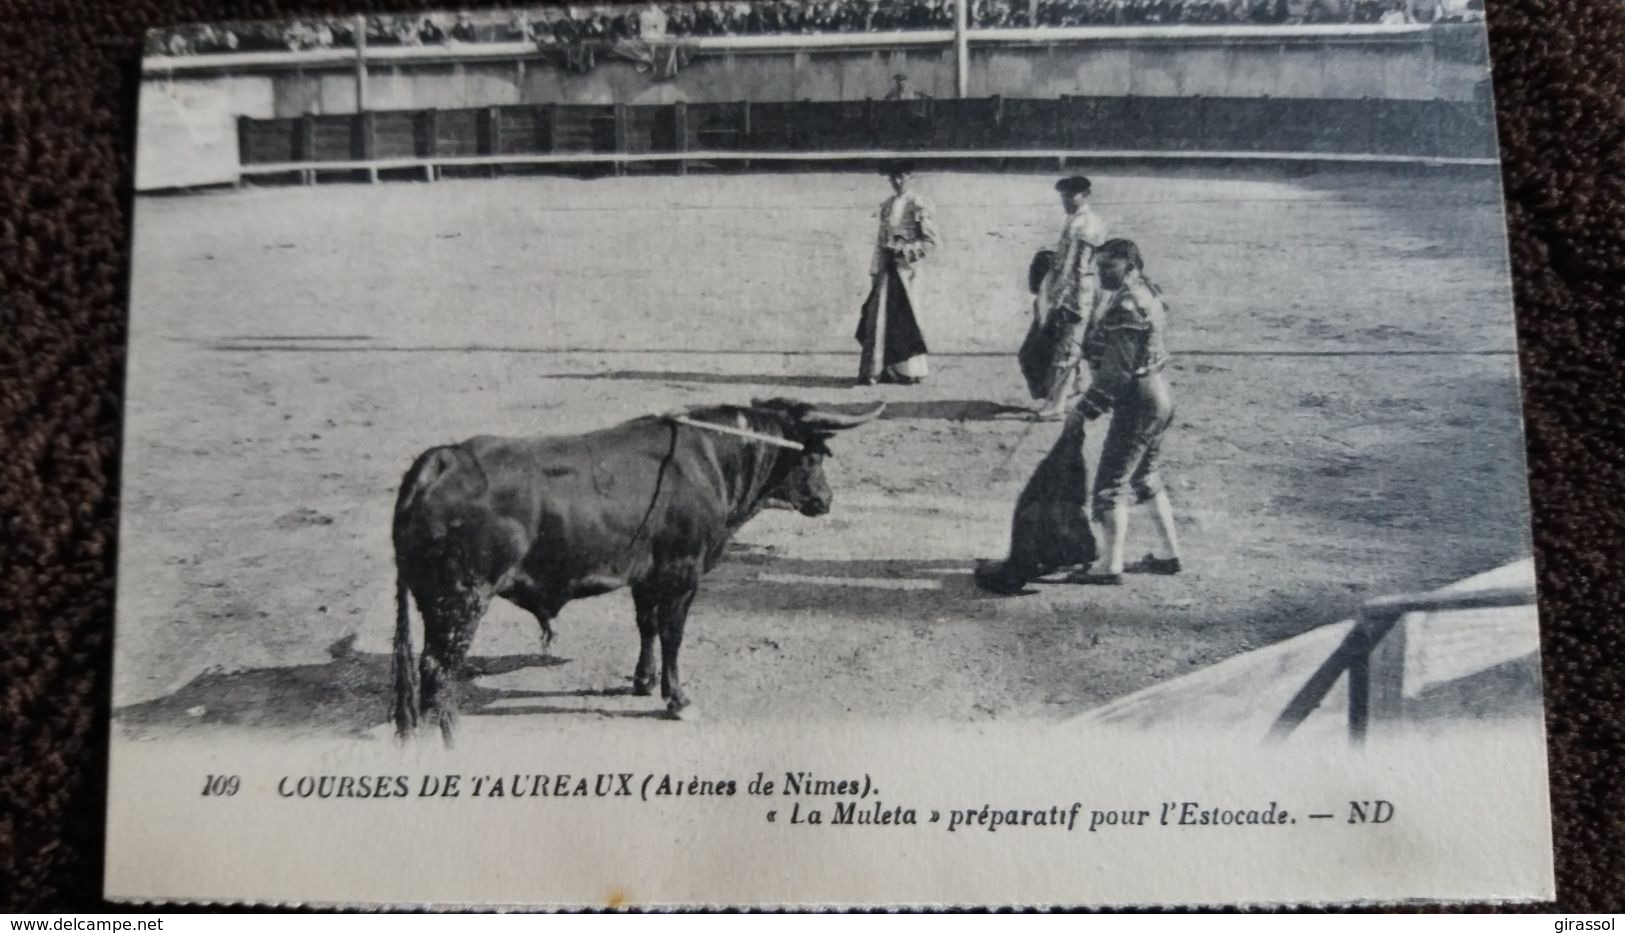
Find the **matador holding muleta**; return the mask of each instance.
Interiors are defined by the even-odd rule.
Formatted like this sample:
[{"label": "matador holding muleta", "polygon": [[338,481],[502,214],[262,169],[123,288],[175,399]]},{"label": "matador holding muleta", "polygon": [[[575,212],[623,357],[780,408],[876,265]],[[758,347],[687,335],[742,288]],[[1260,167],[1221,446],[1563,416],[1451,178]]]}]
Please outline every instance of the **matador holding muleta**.
[{"label": "matador holding muleta", "polygon": [[[1030,394],[1041,402],[1034,419],[1063,421],[1062,433],[1019,495],[1012,520],[1010,552],[1004,561],[979,565],[975,579],[984,590],[1007,595],[1023,592],[1032,580],[1067,570],[1066,582],[1093,585],[1120,585],[1126,572],[1173,575],[1183,571],[1174,519],[1160,467],[1162,445],[1174,413],[1172,394],[1164,374],[1168,363],[1167,310],[1159,289],[1147,278],[1144,255],[1132,239],[1107,239],[1105,226],[1088,205],[1093,183],[1076,174],[1055,183],[1065,217],[1055,248],[1037,253],[1029,268],[1029,287],[1034,294],[1032,322],[1018,357]],[[1157,536],[1154,550],[1130,565],[1126,560],[1130,505],[1151,505]],[[1083,450],[1086,423],[1104,418],[1109,424],[1091,485]],[[1098,545],[1089,517],[1099,529]]]},{"label": "matador holding muleta", "polygon": [[[976,580],[983,589],[1008,596],[1022,592],[1036,579],[1069,570],[1065,582],[1093,585],[1120,585],[1125,573],[1178,574],[1182,569],[1174,518],[1160,468],[1162,444],[1173,417],[1173,400],[1164,372],[1168,362],[1167,309],[1159,290],[1147,276],[1144,255],[1133,240],[1106,238],[1106,224],[1090,209],[1091,181],[1075,174],[1055,183],[1065,217],[1056,245],[1035,255],[1027,271],[1033,318],[1017,358],[1031,396],[1040,403],[1033,420],[1063,422],[1060,437],[1024,487],[1013,513],[1010,553],[1004,561],[977,566]],[[894,194],[880,205],[878,237],[870,268],[871,285],[855,336],[862,349],[858,383],[917,384],[927,376],[927,350],[921,324],[926,264],[941,242],[931,203],[912,186],[913,166],[905,161],[882,166]],[[1152,551],[1130,565],[1125,559],[1131,505],[1150,505],[1158,538]],[[1091,484],[1083,450],[1086,423],[1104,418],[1109,424]]]}]

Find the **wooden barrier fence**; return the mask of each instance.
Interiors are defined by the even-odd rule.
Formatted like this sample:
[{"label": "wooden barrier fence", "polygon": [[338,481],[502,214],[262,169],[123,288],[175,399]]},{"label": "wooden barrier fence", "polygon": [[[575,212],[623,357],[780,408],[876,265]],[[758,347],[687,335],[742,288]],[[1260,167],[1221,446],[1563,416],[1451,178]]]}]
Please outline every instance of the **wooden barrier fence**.
[{"label": "wooden barrier fence", "polygon": [[1349,676],[1348,719],[1350,741],[1357,746],[1364,743],[1373,725],[1382,727],[1399,721],[1403,716],[1406,643],[1405,627],[1397,623],[1410,613],[1441,613],[1535,605],[1536,594],[1532,587],[1511,587],[1486,590],[1397,596],[1379,599],[1366,604],[1345,638],[1288,703],[1267,736],[1271,742],[1282,742],[1320,706],[1342,675]]},{"label": "wooden barrier fence", "polygon": [[364,171],[375,180],[380,169],[419,168],[431,179],[444,166],[603,162],[619,173],[632,163],[669,163],[681,174],[693,162],[725,159],[856,158],[916,153],[926,157],[979,158],[1059,157],[1112,153],[1165,157],[1284,158],[1494,164],[1496,141],[1488,115],[1475,103],[1444,101],[1072,96],[1055,99],[984,98],[902,101],[884,100],[582,105],[550,104],[305,116],[289,119],[238,118],[239,158],[243,175],[297,173],[310,180],[320,171]]}]

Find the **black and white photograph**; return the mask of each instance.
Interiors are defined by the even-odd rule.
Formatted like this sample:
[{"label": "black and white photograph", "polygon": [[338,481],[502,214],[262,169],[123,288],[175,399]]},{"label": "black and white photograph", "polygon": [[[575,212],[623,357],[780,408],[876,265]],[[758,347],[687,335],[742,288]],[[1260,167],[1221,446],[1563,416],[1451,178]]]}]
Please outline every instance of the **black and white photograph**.
[{"label": "black and white photograph", "polygon": [[[112,725],[108,895],[348,903],[583,904],[601,896],[566,878],[446,878],[410,890],[225,867],[205,880],[153,850],[210,822],[196,791],[138,814],[148,776],[193,761],[206,797],[258,794],[259,817],[310,832],[329,797],[422,796],[449,796],[458,762],[499,761],[492,783],[464,774],[461,794],[498,797],[623,771],[731,798],[634,818],[701,836],[705,857],[626,897],[653,905],[1351,902],[1376,899],[1537,899],[1551,890],[1539,642],[1509,263],[1482,3],[1456,0],[755,0],[501,8],[177,26],[149,33],[141,78]],[[1411,870],[1151,881],[1133,875],[1209,820],[1292,862],[1327,838],[1327,859]],[[938,874],[864,876],[823,821],[876,824]],[[960,863],[1037,836],[1050,875],[951,887]],[[1078,832],[1132,847],[1121,872],[1076,884],[1056,853]],[[1420,803],[1462,770],[1494,784],[1515,817],[1488,829],[1476,804]],[[720,852],[808,840],[756,880],[717,881],[704,866]],[[1111,806],[1056,775],[1017,777],[1049,754],[1116,777]],[[595,814],[508,804],[562,834]],[[1385,790],[1394,757],[1438,756]],[[1246,784],[1284,755],[1281,790]],[[1484,848],[1483,865],[1443,851]]]}]

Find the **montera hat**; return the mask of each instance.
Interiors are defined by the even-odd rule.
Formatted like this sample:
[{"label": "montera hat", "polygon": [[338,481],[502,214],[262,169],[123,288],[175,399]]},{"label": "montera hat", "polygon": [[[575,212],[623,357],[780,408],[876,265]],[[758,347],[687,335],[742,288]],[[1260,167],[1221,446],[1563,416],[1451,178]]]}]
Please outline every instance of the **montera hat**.
[{"label": "montera hat", "polygon": [[1055,183],[1055,190],[1064,194],[1090,195],[1092,187],[1091,182],[1087,177],[1080,175],[1073,175],[1061,179]]}]

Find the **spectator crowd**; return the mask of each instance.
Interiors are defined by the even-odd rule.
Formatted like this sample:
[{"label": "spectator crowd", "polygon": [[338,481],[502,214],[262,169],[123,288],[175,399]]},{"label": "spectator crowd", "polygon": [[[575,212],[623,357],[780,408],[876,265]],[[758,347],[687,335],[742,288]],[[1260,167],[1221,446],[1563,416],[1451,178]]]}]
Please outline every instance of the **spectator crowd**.
[{"label": "spectator crowd", "polygon": [[[735,35],[782,35],[952,29],[954,0],[714,0],[694,3],[649,3],[642,6],[573,6],[449,16],[366,16],[365,39],[368,46],[425,46],[488,42],[532,42],[541,46]],[[1408,24],[1482,19],[1482,0],[969,0],[969,26],[979,29],[1019,28],[1031,26],[1357,24]],[[149,35],[147,54],[175,55],[355,47],[357,40],[354,17],[203,25],[155,31]]]}]

